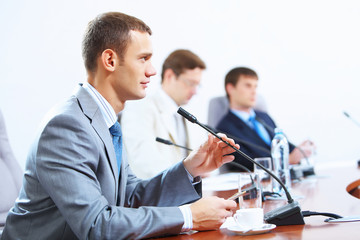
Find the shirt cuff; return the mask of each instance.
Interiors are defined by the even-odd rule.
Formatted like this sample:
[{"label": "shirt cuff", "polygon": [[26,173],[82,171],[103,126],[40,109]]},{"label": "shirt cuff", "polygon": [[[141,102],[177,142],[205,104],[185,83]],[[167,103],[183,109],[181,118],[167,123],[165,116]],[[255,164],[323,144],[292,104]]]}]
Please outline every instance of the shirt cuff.
[{"label": "shirt cuff", "polygon": [[190,174],[186,168],[184,169],[186,170],[190,183],[191,181],[192,185],[195,185],[201,182],[201,177],[199,176],[195,177],[195,178]]},{"label": "shirt cuff", "polygon": [[178,208],[180,209],[184,219],[184,223],[181,231],[183,232],[187,232],[191,230],[193,227],[192,213],[189,204],[185,205],[183,205]]}]

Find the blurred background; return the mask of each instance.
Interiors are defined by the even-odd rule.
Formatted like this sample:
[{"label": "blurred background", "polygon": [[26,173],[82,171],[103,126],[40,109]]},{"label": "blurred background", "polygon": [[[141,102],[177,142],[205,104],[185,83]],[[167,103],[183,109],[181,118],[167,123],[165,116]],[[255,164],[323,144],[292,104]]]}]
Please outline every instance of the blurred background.
[{"label": "blurred background", "polygon": [[359,29],[360,15],[360,3],[356,1],[310,1],[292,2],[288,1],[202,0],[194,1],[138,0],[126,1],[122,0],[32,1],[18,1],[0,0],[0,107],[4,116],[11,145],[18,161],[24,168],[27,153],[41,120],[49,109],[69,96],[77,84],[86,80],[86,74],[81,55],[81,43],[86,24],[101,12],[118,11],[140,18],[153,29],[152,37],[154,52],[153,63],[159,74],[153,77],[149,92],[159,87],[162,62],[172,50],[183,48],[188,49],[199,55],[207,64],[200,91],[185,108],[195,115],[202,122],[206,123],[209,99],[226,94],[223,85],[225,74],[235,66],[247,66],[257,71],[260,79],[258,92],[265,98],[270,114],[293,143],[297,144],[309,138],[317,144],[316,162],[326,164],[337,162],[353,162],[360,159],[360,148],[359,143],[360,127],[344,116],[343,111],[347,112],[355,119],[360,121],[359,95],[360,83],[360,33]]}]

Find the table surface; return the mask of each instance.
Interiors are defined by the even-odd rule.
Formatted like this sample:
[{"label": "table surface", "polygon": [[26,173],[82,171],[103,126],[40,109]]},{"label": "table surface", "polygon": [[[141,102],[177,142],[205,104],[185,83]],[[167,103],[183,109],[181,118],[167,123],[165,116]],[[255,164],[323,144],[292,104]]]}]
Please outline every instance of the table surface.
[{"label": "table surface", "polygon": [[[307,210],[319,212],[325,212],[334,213],[343,216],[360,216],[360,199],[349,194],[346,190],[347,186],[355,181],[360,179],[360,170],[355,163],[350,166],[336,166],[323,168],[319,169],[315,168],[316,176],[306,178],[299,182],[293,183],[291,192],[292,196],[304,196],[296,200],[300,203],[302,211]],[[204,239],[208,240],[217,239],[275,239],[279,240],[284,239],[289,239],[294,240],[301,239],[360,239],[360,222],[332,223],[327,223],[323,221],[328,217],[322,216],[311,216],[304,218],[306,225],[278,226],[268,233],[248,236],[242,236],[236,235],[225,229],[213,231],[196,232],[191,234],[182,234],[177,236],[162,238],[160,239],[174,239],[191,240]],[[268,200],[263,203],[264,213],[287,203],[286,201],[278,200]],[[226,198],[233,194],[237,190],[228,190],[230,191],[206,192],[203,195],[214,195]]]}]

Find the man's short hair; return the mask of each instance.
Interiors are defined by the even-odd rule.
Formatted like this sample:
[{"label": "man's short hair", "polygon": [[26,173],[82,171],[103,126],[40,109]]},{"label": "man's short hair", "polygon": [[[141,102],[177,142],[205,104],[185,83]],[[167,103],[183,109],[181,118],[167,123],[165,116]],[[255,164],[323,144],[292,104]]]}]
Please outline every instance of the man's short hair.
[{"label": "man's short hair", "polygon": [[228,72],[225,78],[225,89],[227,97],[229,100],[229,95],[227,91],[226,90],[226,86],[229,84],[236,86],[236,85],[240,79],[241,76],[252,77],[256,79],[258,79],[258,77],[257,73],[253,70],[249,68],[243,67],[238,67],[233,69]]},{"label": "man's short hair", "polygon": [[82,44],[82,53],[86,69],[90,72],[95,72],[97,67],[97,60],[104,50],[108,49],[112,49],[119,55],[120,59],[123,59],[124,55],[131,40],[130,30],[145,32],[152,34],[151,28],[142,21],[134,17],[118,12],[109,12],[98,15],[94,20],[90,21],[85,33]]},{"label": "man's short hair", "polygon": [[164,74],[167,69],[172,69],[176,76],[178,76],[184,72],[186,70],[191,70],[196,68],[205,69],[206,67],[205,63],[197,55],[190,51],[188,50],[180,49],[171,53],[166,59],[163,64],[161,77],[163,83]]}]

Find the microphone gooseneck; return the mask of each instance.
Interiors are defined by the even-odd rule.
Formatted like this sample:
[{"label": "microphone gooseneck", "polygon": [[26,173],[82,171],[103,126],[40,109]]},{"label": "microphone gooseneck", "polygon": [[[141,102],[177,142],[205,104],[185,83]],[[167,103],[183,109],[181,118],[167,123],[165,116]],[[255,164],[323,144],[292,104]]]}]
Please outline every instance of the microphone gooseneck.
[{"label": "microphone gooseneck", "polygon": [[224,140],[208,127],[205,125],[199,122],[196,117],[189,113],[187,111],[180,107],[177,112],[185,118],[191,122],[197,124],[225,143],[230,147],[232,148],[238,153],[242,156],[256,165],[271,175],[283,188],[287,197],[288,201],[288,203],[290,203],[294,202],[294,201],[287,189],[280,179],[270,171],[255,161],[250,157],[249,156],[233,146],[228,142]]},{"label": "microphone gooseneck", "polygon": [[[163,138],[156,137],[155,141],[168,145],[170,145],[186,149],[190,151],[192,151],[192,149],[188,148],[187,147],[175,144],[172,142],[168,140],[162,139]],[[241,164],[235,162],[231,162],[228,164],[232,164],[244,170],[245,171],[250,173],[251,171],[246,167]]]},{"label": "microphone gooseneck", "polygon": [[[178,145],[168,140],[163,139],[159,137],[156,137],[155,141],[168,145],[170,145],[186,149],[190,151],[192,151],[193,150],[184,146]],[[249,173],[251,173],[251,171],[246,167],[241,164],[235,162],[231,162],[228,164],[232,164],[240,168]],[[255,188],[255,184],[253,179],[251,175],[250,174],[250,178],[252,183],[251,187],[247,188],[246,191],[247,191],[251,190]]]},{"label": "microphone gooseneck", "polygon": [[176,144],[168,140],[163,139],[158,137],[156,137],[155,141],[156,139],[156,141],[167,145],[171,145],[181,148],[185,149],[189,151],[191,151],[193,150],[187,147]]},{"label": "microphone gooseneck", "polygon": [[343,112],[345,116],[351,120],[359,127],[360,127],[360,123],[353,118],[346,112],[345,111]]},{"label": "microphone gooseneck", "polygon": [[229,132],[223,132],[215,128],[208,126],[210,125],[204,125],[206,126],[213,131],[218,133],[221,132],[225,134],[226,134],[227,137],[231,138],[237,142],[239,143],[250,147],[257,148],[257,149],[267,153],[270,154],[271,152],[270,150],[266,148],[253,143],[249,141],[246,141],[235,136],[230,134]]}]

